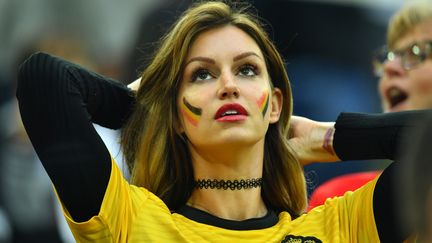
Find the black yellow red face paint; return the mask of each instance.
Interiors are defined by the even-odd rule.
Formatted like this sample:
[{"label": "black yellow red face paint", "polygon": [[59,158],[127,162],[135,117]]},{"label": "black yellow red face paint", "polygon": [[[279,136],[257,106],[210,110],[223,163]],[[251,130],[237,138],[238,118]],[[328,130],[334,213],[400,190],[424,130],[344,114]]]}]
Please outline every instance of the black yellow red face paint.
[{"label": "black yellow red face paint", "polygon": [[201,116],[202,110],[201,108],[196,107],[192,105],[187,101],[185,97],[183,97],[183,103],[182,101],[181,111],[186,118],[192,125],[197,126],[198,126],[199,121]]},{"label": "black yellow red face paint", "polygon": [[258,103],[258,107],[259,107],[262,113],[263,117],[264,117],[266,113],[268,108],[269,98],[269,93],[266,91],[265,91],[260,98],[257,103]]}]

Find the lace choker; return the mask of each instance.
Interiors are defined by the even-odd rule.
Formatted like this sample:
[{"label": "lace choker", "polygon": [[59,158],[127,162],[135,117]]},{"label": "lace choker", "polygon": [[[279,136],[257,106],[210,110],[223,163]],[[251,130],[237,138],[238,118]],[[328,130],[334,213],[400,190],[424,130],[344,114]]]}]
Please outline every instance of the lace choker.
[{"label": "lace choker", "polygon": [[263,184],[262,178],[254,178],[252,179],[231,180],[227,180],[205,179],[199,179],[194,181],[195,185],[195,188],[200,189],[218,189],[229,190],[227,189],[234,190],[251,189],[253,188],[262,187],[262,182]]}]

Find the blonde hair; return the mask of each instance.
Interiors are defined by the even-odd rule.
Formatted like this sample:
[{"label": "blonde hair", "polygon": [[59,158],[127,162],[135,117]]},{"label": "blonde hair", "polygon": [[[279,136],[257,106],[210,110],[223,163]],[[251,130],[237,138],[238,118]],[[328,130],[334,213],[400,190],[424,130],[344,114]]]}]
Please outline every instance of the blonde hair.
[{"label": "blonde hair", "polygon": [[417,1],[411,2],[406,5],[397,12],[393,16],[390,21],[388,27],[387,40],[387,44],[390,49],[394,49],[396,42],[412,31],[419,24],[432,19],[432,4],[428,1]]},{"label": "blonde hair", "polygon": [[148,68],[143,73],[140,87],[137,93],[135,109],[122,133],[122,143],[126,160],[131,172],[131,183],[145,187],[163,200],[171,210],[175,210],[186,203],[193,189],[194,182],[193,169],[191,163],[191,157],[184,138],[177,131],[180,123],[177,107],[177,97],[186,57],[191,46],[198,35],[204,31],[227,25],[235,26],[242,30],[255,40],[263,53],[270,78],[274,87],[278,87],[284,95],[281,117],[278,123],[270,125],[266,134],[264,159],[262,196],[269,207],[277,211],[288,211],[295,217],[303,213],[306,206],[306,187],[303,171],[301,166],[294,156],[287,143],[287,136],[292,109],[292,98],[290,85],[283,60],[256,17],[250,13],[250,5],[242,4],[231,7],[227,3],[217,2],[197,3],[186,11],[168,33],[162,38],[160,46]]}]

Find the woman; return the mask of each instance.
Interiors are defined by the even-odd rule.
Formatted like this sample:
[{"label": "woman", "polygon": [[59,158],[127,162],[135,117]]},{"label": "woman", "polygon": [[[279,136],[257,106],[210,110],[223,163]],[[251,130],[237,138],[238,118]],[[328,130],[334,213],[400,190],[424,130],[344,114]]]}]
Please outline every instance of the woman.
[{"label": "woman", "polygon": [[432,107],[432,62],[430,58],[432,43],[432,3],[429,1],[417,1],[409,2],[394,15],[388,25],[387,41],[387,45],[380,50],[373,58],[374,71],[380,78],[378,88],[382,103],[383,111],[388,112],[417,109],[428,109]]},{"label": "woman", "polygon": [[[381,100],[383,112],[391,112],[409,110],[428,109],[432,109],[432,62],[430,58],[432,49],[432,2],[428,1],[410,1],[393,15],[388,25],[387,41],[387,45],[374,55],[372,59],[375,74],[379,77],[378,90]],[[310,198],[309,208],[323,204],[326,198],[343,195],[347,190],[354,190],[377,176],[381,171],[371,171],[369,172],[361,172],[339,176],[330,180],[314,190]]]},{"label": "woman", "polygon": [[[282,59],[256,19],[246,13],[247,8],[234,9],[221,2],[208,2],[193,6],[183,15],[164,38],[150,65],[144,72],[136,94],[124,86],[55,57],[45,54],[35,54],[21,66],[17,94],[23,121],[33,144],[56,189],[70,227],[78,242],[317,242],[378,242],[380,237],[391,237],[393,228],[387,227],[393,218],[377,217],[375,210],[385,208],[391,199],[380,197],[387,180],[375,180],[356,192],[328,201],[326,205],[303,215],[306,204],[305,182],[301,166],[288,144],[287,138],[292,106],[290,87]],[[336,122],[336,134],[332,123],[307,123],[295,120],[295,137],[291,143],[303,164],[313,161],[334,161],[346,157],[360,159],[393,155],[394,144],[378,147],[389,136],[369,141],[371,135],[363,132],[359,134],[353,126],[381,125],[380,133],[392,120],[373,116],[344,114]],[[131,173],[131,185],[125,180],[92,126],[91,121],[112,128],[118,128],[127,120],[122,137],[122,144]],[[353,121],[352,116],[363,119],[360,125]],[[389,128],[398,131],[404,124],[398,124]],[[350,144],[345,143],[353,137],[358,139]],[[358,147],[355,154],[351,146]]]}]

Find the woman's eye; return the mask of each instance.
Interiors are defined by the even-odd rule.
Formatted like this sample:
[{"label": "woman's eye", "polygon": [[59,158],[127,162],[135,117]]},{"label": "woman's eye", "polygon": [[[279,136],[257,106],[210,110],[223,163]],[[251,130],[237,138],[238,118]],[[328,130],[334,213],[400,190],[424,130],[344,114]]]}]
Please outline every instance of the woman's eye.
[{"label": "woman's eye", "polygon": [[192,81],[197,81],[208,80],[212,78],[212,76],[208,70],[202,69],[201,69],[197,70],[197,71],[193,73],[192,77]]},{"label": "woman's eye", "polygon": [[239,74],[243,76],[253,76],[257,75],[256,68],[254,66],[250,65],[245,65],[241,67],[239,71]]}]

